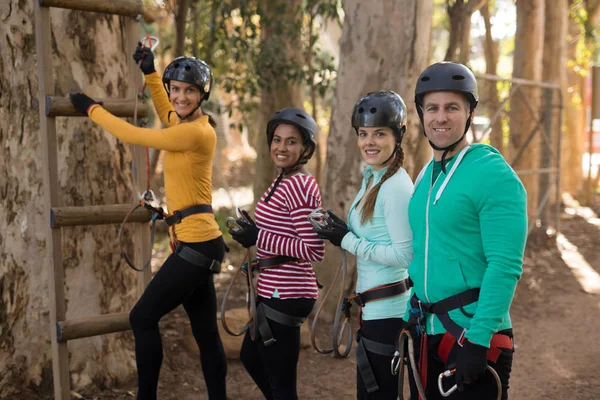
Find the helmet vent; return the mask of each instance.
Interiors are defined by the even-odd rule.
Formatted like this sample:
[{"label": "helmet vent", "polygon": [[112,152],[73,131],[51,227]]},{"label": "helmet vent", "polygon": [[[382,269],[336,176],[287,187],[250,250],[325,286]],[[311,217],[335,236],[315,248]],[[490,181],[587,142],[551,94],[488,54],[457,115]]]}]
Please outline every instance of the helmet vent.
[{"label": "helmet vent", "polygon": [[305,119],[307,118],[305,116],[300,114],[296,114],[297,117]]},{"label": "helmet vent", "polygon": [[361,115],[364,111],[364,108],[362,107],[361,106],[358,110],[358,111]]},{"label": "helmet vent", "polygon": [[421,78],[421,81],[426,82],[426,81],[430,81],[432,79],[428,76],[425,76]]},{"label": "helmet vent", "polygon": [[186,65],[185,68],[185,70],[189,70],[192,68],[188,65]]},{"label": "helmet vent", "polygon": [[377,112],[377,108],[373,107],[370,109],[370,113],[373,114],[375,114]]},{"label": "helmet vent", "polygon": [[174,68],[179,68],[179,65],[181,64],[177,63],[175,65],[174,63]]},{"label": "helmet vent", "polygon": [[463,80],[466,78],[462,75],[453,75],[452,78],[454,80]]}]

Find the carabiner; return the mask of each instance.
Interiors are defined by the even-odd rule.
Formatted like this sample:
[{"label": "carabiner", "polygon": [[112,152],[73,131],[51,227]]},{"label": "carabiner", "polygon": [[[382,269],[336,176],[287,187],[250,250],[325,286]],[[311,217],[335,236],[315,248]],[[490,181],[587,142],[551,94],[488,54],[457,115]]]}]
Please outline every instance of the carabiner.
[{"label": "carabiner", "polygon": [[330,224],[334,221],[329,215],[327,211],[320,207],[311,212],[307,217],[309,221],[313,226],[314,228],[319,229],[328,229]]},{"label": "carabiner", "polygon": [[227,217],[226,220],[226,224],[228,228],[229,229],[235,232],[238,232],[242,230],[242,228],[238,223],[236,219],[232,217]]},{"label": "carabiner", "polygon": [[396,350],[391,361],[391,374],[393,375],[397,375],[400,368],[401,364],[403,361],[401,357],[400,356],[400,352]]},{"label": "carabiner", "polygon": [[454,392],[457,390],[457,385],[452,386],[448,391],[444,391],[442,381],[443,383],[443,378],[447,378],[451,376],[455,373],[456,369],[451,369],[453,370],[447,370],[441,373],[438,378],[438,387],[440,394],[444,397],[448,397]]},{"label": "carabiner", "polygon": [[157,46],[159,45],[160,41],[161,40],[157,37],[153,36],[143,36],[140,41],[145,45],[149,41],[151,51],[154,51]]},{"label": "carabiner", "polygon": [[154,193],[151,189],[149,189],[145,191],[140,195],[140,200],[145,200],[143,201],[155,203],[157,202],[156,197]]}]

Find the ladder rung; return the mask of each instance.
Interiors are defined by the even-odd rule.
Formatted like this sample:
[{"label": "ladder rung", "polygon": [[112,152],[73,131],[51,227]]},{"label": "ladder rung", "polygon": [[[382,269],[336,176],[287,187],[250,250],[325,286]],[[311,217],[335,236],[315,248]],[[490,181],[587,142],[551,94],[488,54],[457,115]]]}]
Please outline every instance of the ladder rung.
[{"label": "ladder rung", "polygon": [[129,317],[129,313],[116,313],[108,314],[92,317],[61,321],[57,322],[57,338],[58,342],[64,342],[75,339],[125,331],[130,330]]},{"label": "ladder rung", "polygon": [[[52,228],[58,228],[68,226],[97,225],[121,223],[129,212],[135,207],[135,204],[127,205],[118,205],[85,206],[79,207],[56,207],[51,209],[50,224]],[[151,212],[141,207],[132,213],[128,220],[130,222],[147,222],[151,220]]]},{"label": "ladder rung", "polygon": [[143,7],[142,0],[39,0],[42,7],[50,7],[63,8],[75,10],[96,12],[135,17],[143,13]]},{"label": "ladder rung", "polygon": [[[76,111],[69,99],[65,97],[46,96],[45,113],[47,117],[84,117],[85,115]],[[132,118],[134,113],[134,100],[117,100],[113,99],[101,100],[100,99],[96,101],[103,102],[102,106],[109,112],[118,117]],[[142,101],[138,101],[138,117],[143,118],[147,116],[148,112],[148,105]]]}]

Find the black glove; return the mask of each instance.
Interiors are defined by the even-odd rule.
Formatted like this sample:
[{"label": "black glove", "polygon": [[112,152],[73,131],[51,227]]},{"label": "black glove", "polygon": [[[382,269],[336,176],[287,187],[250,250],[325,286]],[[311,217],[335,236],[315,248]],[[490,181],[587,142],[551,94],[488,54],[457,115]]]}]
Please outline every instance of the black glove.
[{"label": "black glove", "polygon": [[239,230],[234,230],[230,229],[229,232],[234,240],[241,244],[243,247],[248,248],[256,245],[257,240],[259,232],[259,229],[256,225],[248,223],[240,219],[237,222],[241,229]]},{"label": "black glove", "polygon": [[82,93],[70,93],[70,100],[74,107],[77,111],[83,114],[88,115],[88,111],[89,107],[95,104],[101,104],[92,99],[88,96]]},{"label": "black glove", "polygon": [[487,358],[488,348],[473,343],[468,340],[465,340],[463,346],[459,348],[457,352],[455,377],[458,390],[461,392],[465,390],[465,384],[468,385],[472,384],[485,373],[487,365]]},{"label": "black glove", "polygon": [[322,239],[328,240],[334,245],[340,247],[342,241],[344,237],[349,231],[349,230],[345,222],[334,214],[330,210],[326,211],[333,220],[333,222],[329,222],[327,228],[313,228],[313,231],[317,233],[318,237]]},{"label": "black glove", "polygon": [[141,42],[138,42],[138,46],[135,51],[133,55],[133,59],[140,65],[140,68],[144,74],[150,74],[156,72],[154,65],[154,56],[151,49],[143,46]]}]

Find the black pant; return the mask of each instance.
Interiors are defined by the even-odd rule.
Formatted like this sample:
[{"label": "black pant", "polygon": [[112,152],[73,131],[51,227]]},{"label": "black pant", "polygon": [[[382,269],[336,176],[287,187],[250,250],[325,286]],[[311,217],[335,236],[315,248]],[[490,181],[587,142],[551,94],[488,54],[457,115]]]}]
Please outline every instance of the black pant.
[{"label": "black pant", "polygon": [[[471,385],[465,385],[465,390],[462,392],[456,391],[448,397],[443,397],[440,393],[438,387],[438,378],[440,374],[448,369],[438,357],[437,351],[443,335],[429,335],[427,339],[428,344],[427,383],[425,390],[427,400],[496,400],[498,393],[498,386],[496,381],[489,371],[486,371],[484,375]],[[491,367],[495,369],[499,376],[502,386],[502,399],[507,400],[508,396],[509,380],[512,367],[513,355],[513,350],[502,349],[501,354],[496,363],[487,362]],[[443,385],[445,392],[456,384],[454,375],[443,380]],[[413,400],[417,400],[416,392],[417,393],[412,374],[409,375],[411,394]],[[416,357],[419,350],[420,341],[420,337],[416,335],[416,331],[411,328],[411,333],[413,334]],[[448,365],[452,367],[456,359],[456,350],[457,343],[448,356]],[[512,329],[499,332],[512,337]]]},{"label": "black pant", "polygon": [[[158,323],[163,316],[181,304],[189,316],[194,337],[199,347],[202,369],[210,399],[226,399],[225,381],[227,368],[224,350],[217,327],[216,310],[216,295],[212,273],[207,269],[190,263],[173,254],[171,254],[149,284],[130,314],[130,321],[135,338],[135,346],[138,380],[138,400],[157,400],[157,385],[163,356],[163,352]],[[208,257],[219,261],[223,261],[225,245],[223,239],[221,237],[206,242],[182,244],[202,253]]]},{"label": "black pant", "polygon": [[[393,355],[387,356],[371,353],[367,351],[367,356],[379,389],[378,391],[372,393],[368,393],[362,378],[357,366],[357,399],[362,400],[393,400],[397,399],[398,393],[398,377],[391,374],[391,362]],[[385,344],[396,345],[399,335],[405,324],[401,318],[388,318],[390,319],[372,320],[363,321],[359,334],[366,339]]]},{"label": "black pant", "polygon": [[[296,386],[297,372],[297,366],[300,348],[300,327],[292,327],[269,320],[268,322],[276,342],[266,348],[258,333],[255,343],[251,340],[250,331],[246,333],[241,349],[240,358],[244,366],[267,400],[294,400],[298,398]],[[258,301],[273,309],[289,315],[305,318],[310,314],[316,299],[301,298],[297,299],[268,299],[259,297]]]}]

